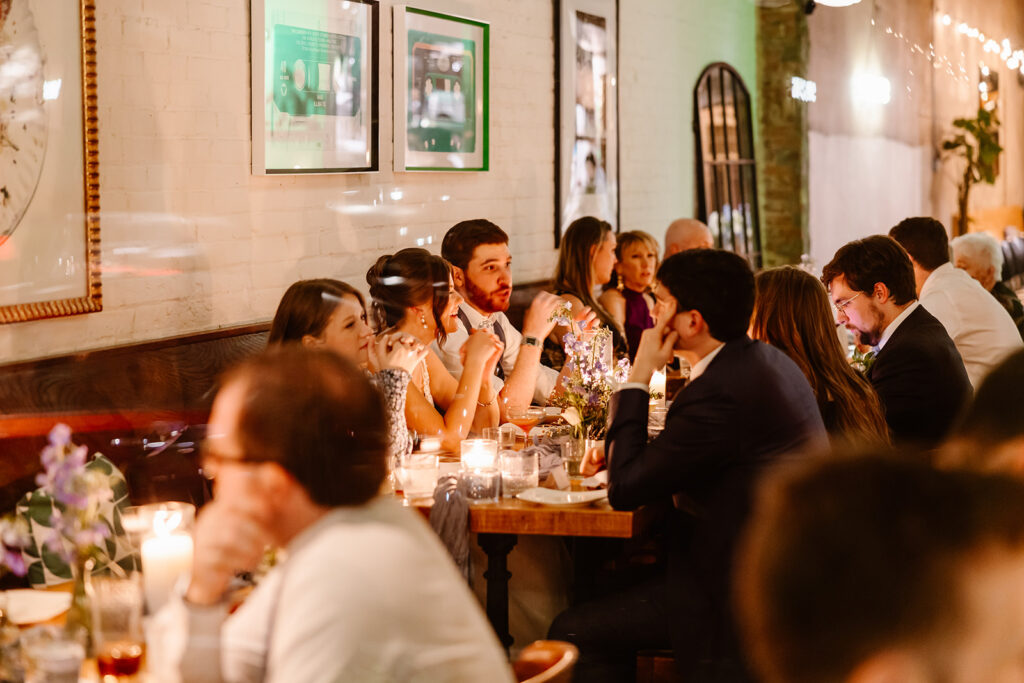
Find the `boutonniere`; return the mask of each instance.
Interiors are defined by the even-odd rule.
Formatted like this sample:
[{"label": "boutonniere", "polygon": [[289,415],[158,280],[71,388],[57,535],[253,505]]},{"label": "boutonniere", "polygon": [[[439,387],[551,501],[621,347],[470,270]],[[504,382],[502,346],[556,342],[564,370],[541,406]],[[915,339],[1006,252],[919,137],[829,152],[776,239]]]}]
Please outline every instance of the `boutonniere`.
[{"label": "boutonniere", "polygon": [[849,361],[851,366],[863,374],[866,374],[876,360],[876,352],[872,350],[863,353],[859,349],[855,349],[852,356]]}]

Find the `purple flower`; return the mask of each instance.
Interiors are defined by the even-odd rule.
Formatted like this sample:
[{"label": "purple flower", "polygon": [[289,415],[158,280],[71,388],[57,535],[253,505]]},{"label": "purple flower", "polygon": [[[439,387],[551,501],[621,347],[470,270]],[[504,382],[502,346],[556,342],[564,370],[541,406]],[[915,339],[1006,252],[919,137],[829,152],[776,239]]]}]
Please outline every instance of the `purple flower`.
[{"label": "purple flower", "polygon": [[70,445],[71,429],[69,426],[63,423],[59,423],[54,426],[49,434],[49,441],[52,446],[62,448]]}]

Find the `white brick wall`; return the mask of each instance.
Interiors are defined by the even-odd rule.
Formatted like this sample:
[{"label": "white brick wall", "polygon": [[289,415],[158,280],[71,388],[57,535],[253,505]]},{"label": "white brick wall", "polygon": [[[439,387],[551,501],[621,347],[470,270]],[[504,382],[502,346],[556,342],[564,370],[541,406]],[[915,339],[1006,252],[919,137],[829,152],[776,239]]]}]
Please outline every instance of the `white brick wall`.
[{"label": "white brick wall", "polygon": [[[549,0],[429,0],[421,4],[491,21],[491,172],[475,174],[413,174],[392,172],[391,2],[381,6],[380,173],[368,175],[276,177],[250,176],[249,4],[238,0],[106,0],[97,6],[104,311],[96,314],[0,327],[0,363],[194,332],[270,318],[285,287],[296,279],[330,275],[364,288],[364,272],[379,255],[419,243],[438,252],[445,230],[459,220],[483,216],[495,221],[510,233],[517,282],[549,277],[553,269],[554,159],[552,8]],[[721,59],[734,64],[754,91],[754,9],[749,0],[620,0],[620,72],[621,200],[623,229],[646,229],[660,238],[669,220],[693,212],[692,88],[704,65]]]}]

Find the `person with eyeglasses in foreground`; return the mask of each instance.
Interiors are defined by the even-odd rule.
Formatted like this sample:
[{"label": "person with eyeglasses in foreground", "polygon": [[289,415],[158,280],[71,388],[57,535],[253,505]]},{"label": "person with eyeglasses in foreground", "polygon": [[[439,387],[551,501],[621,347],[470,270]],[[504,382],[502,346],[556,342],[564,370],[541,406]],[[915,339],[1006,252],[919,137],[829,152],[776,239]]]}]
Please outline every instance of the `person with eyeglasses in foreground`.
[{"label": "person with eyeglasses in foreground", "polygon": [[872,347],[875,354],[866,375],[881,400],[894,445],[913,444],[925,448],[934,448],[946,435],[960,410],[970,399],[973,391],[961,356],[942,323],[917,301],[914,272],[909,256],[896,240],[887,236],[871,236],[844,244],[824,268],[821,278],[837,311],[837,325],[841,324],[854,334],[858,342]]},{"label": "person with eyeglasses in foreground", "polygon": [[[514,680],[502,648],[482,612],[439,540],[417,513],[378,493],[386,473],[387,430],[383,399],[360,369],[334,352],[289,345],[249,359],[228,374],[213,404],[204,456],[214,475],[214,499],[201,510],[196,527],[194,567],[186,589],[156,616],[154,640],[166,651],[156,656],[162,680],[177,673],[182,681],[276,681],[445,682]],[[236,612],[229,616],[225,595],[236,572],[254,570],[269,545],[284,548],[284,559],[268,573]]]}]

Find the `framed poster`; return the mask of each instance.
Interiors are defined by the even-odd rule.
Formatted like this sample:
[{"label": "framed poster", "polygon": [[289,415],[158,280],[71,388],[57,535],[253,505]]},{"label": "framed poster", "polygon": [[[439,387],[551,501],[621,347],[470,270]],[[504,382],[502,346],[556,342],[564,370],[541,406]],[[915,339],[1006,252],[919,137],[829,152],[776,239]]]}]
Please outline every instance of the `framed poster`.
[{"label": "framed poster", "polygon": [[95,0],[79,0],[77,11],[55,11],[50,0],[0,0],[0,324],[94,312],[102,309],[100,277],[98,133],[95,9]]},{"label": "framed poster", "polygon": [[489,162],[489,23],[404,6],[394,8],[394,109],[395,171],[487,171]]},{"label": "framed poster", "polygon": [[377,0],[351,0],[344,2],[324,2],[320,0],[251,0],[252,69],[252,169],[254,174],[336,173],[378,171],[378,32],[379,10]]},{"label": "framed poster", "polygon": [[564,229],[576,218],[592,215],[608,222],[618,231],[619,221],[618,188],[618,101],[617,78],[618,0],[555,0],[556,70],[556,201],[555,244],[557,248]]}]

